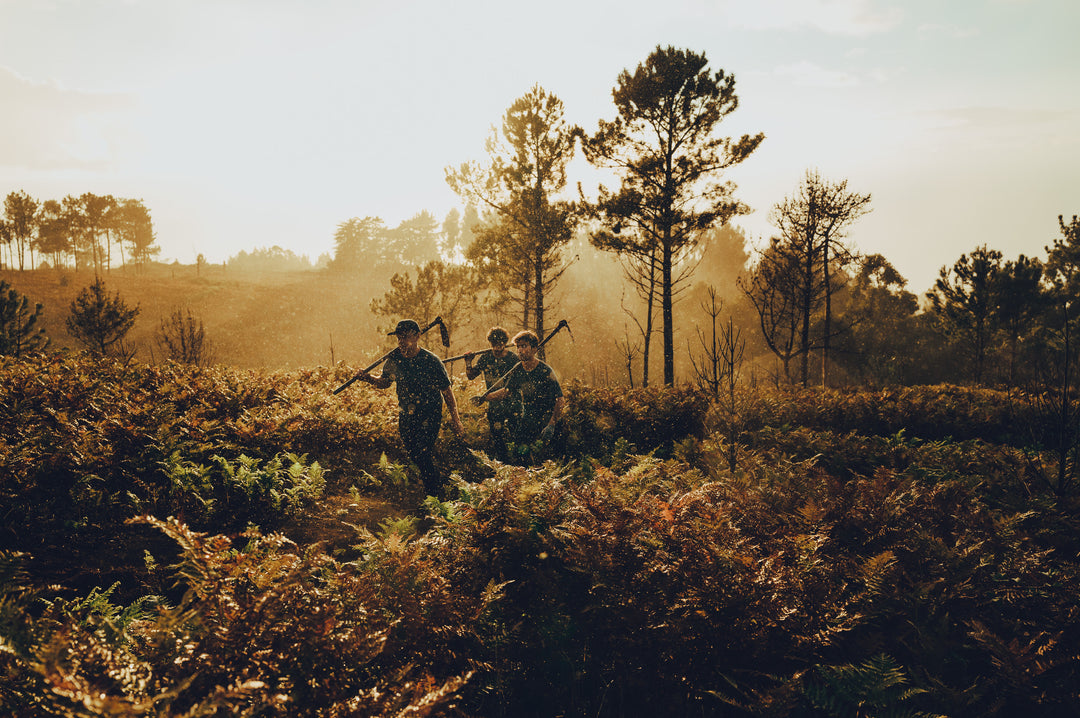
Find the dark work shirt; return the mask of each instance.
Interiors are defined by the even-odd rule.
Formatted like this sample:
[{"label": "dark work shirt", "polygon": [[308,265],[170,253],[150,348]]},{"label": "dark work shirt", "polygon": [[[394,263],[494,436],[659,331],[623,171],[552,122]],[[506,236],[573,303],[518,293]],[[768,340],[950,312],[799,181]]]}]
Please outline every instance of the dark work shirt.
[{"label": "dark work shirt", "polygon": [[483,372],[487,388],[512,369],[519,361],[518,356],[507,350],[502,357],[497,357],[491,352],[485,352],[478,357],[473,369]]},{"label": "dark work shirt", "polygon": [[511,395],[520,394],[521,410],[519,429],[523,434],[531,436],[534,432],[537,436],[550,419],[558,398],[564,395],[554,371],[542,361],[531,371],[526,371],[520,363],[516,366],[507,381],[506,387]]},{"label": "dark work shirt", "polygon": [[[502,357],[497,357],[491,352],[484,353],[477,360],[474,366],[474,370],[482,371],[485,378],[486,387],[489,388],[503,376],[513,369],[519,362],[517,355],[507,350]],[[516,393],[511,391],[509,395],[503,399],[489,402],[488,415],[493,421],[516,416],[520,405],[520,400]]]},{"label": "dark work shirt", "polygon": [[384,365],[382,376],[396,381],[396,390],[401,411],[408,415],[416,413],[432,413],[441,412],[442,402],[441,391],[450,386],[450,381],[442,362],[436,355],[422,347],[416,356],[407,359],[400,353],[400,349],[394,351]]}]

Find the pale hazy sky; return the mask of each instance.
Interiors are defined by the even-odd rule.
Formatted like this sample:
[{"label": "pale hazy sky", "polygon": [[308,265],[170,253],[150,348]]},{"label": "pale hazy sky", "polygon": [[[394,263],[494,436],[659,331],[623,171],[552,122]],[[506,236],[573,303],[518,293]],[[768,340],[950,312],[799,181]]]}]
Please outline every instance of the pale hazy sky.
[{"label": "pale hazy sky", "polygon": [[768,238],[768,209],[794,191],[809,167],[873,197],[873,212],[853,226],[849,239],[862,251],[883,253],[910,281],[909,289],[922,294],[941,268],[983,243],[1010,257],[1039,255],[1058,233],[1057,214],[1080,215],[1080,3],[1074,0],[549,0],[544,3],[470,0],[0,0],[0,196],[22,189],[41,200],[88,192],[143,199],[152,214],[164,257],[190,263],[199,252],[218,263],[242,250],[277,245],[314,258],[331,248],[334,229],[349,217],[378,215],[392,226],[426,208],[440,220],[461,201],[445,185],[444,167],[483,157],[483,142],[508,106],[537,83],[564,100],[568,120],[594,132],[598,119],[615,116],[610,94],[619,73],[642,62],[658,44],[704,52],[713,68],[734,74],[741,107],[719,127],[722,135],[764,132],[767,137],[756,153],[728,175],[755,213],[737,220],[756,242]]}]

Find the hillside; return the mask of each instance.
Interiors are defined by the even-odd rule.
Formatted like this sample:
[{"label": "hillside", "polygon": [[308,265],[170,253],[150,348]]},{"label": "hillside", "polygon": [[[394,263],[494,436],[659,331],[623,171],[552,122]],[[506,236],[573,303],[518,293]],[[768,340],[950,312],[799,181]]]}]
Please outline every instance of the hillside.
[{"label": "hillside", "polygon": [[[331,364],[331,356],[340,361],[376,351],[374,319],[369,312],[371,293],[354,281],[315,271],[253,274],[232,271],[220,265],[205,266],[152,264],[141,271],[115,269],[104,276],[110,294],[118,291],[127,305],[140,307],[140,315],[128,339],[138,347],[137,359],[149,363],[156,352],[153,338],[162,320],[178,308],[188,308],[202,321],[219,363],[245,368],[263,367],[284,369]],[[93,273],[66,270],[0,271],[0,277],[33,301],[44,305],[43,322],[54,348],[79,347],[63,326],[72,300],[95,279]]]},{"label": "hillside", "polygon": [[[137,359],[148,364],[161,361],[153,340],[162,320],[178,308],[188,309],[203,322],[207,338],[215,346],[214,363],[240,368],[293,369],[343,363],[362,366],[394,346],[381,327],[390,321],[371,313],[372,298],[381,298],[392,286],[387,272],[343,275],[329,271],[247,272],[220,265],[151,264],[143,269],[115,268],[103,278],[110,294],[118,291],[128,306],[139,305],[141,312],[128,338],[138,347]],[[558,284],[545,299],[546,328],[550,331],[562,318],[568,320],[571,331],[545,347],[547,359],[565,381],[574,377],[594,386],[629,384],[625,344],[634,345],[634,381],[641,384],[641,339],[628,309],[639,305],[616,258],[579,242]],[[93,273],[42,269],[26,271],[0,270],[0,277],[34,301],[44,304],[44,325],[55,349],[78,346],[63,326],[72,300],[95,279]],[[497,323],[515,331],[520,325],[519,309],[511,304],[499,313],[485,309],[458,317],[451,329],[452,355],[486,347],[485,335]],[[675,307],[675,373],[680,382],[691,377],[687,347],[698,347],[697,327],[708,318],[702,313],[700,285]],[[721,288],[736,315],[747,310],[738,298],[734,278],[739,265],[729,266],[708,254],[711,264],[702,266],[699,279]],[[737,318],[746,328],[750,356],[761,351],[752,316]],[[661,379],[662,365],[659,339],[655,339],[650,373],[654,382]],[[429,348],[442,352],[434,342]]]}]

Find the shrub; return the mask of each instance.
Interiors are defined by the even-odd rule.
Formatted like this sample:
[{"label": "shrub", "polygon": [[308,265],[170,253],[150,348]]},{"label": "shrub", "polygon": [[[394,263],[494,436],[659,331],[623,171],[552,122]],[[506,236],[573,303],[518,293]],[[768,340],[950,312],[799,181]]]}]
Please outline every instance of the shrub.
[{"label": "shrub", "polygon": [[115,356],[129,359],[134,354],[133,350],[124,346],[123,340],[132,327],[140,311],[138,307],[129,308],[117,292],[111,298],[108,294],[102,279],[98,277],[92,285],[83,289],[70,306],[70,312],[65,321],[69,334],[81,342],[90,350],[102,356]]},{"label": "shrub", "polygon": [[44,327],[37,326],[43,310],[43,305],[39,303],[35,304],[34,311],[30,310],[28,299],[13,289],[6,281],[0,280],[0,354],[18,357],[25,354],[43,350],[48,346],[50,339],[46,336]]}]

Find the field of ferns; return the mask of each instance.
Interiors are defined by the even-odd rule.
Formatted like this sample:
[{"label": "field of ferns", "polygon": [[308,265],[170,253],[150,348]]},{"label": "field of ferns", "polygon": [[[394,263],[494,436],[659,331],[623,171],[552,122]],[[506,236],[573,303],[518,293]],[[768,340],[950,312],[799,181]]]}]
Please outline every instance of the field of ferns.
[{"label": "field of ferns", "polygon": [[693,388],[599,389],[570,383],[567,389],[567,453],[563,460],[527,469],[491,462],[482,451],[488,424],[467,400],[479,386],[455,384],[467,431],[464,443],[444,428],[437,458],[452,482],[446,502],[424,497],[397,440],[395,394],[356,385],[336,396],[331,393],[355,368],[272,372],[132,365],[63,354],[0,360],[0,712],[12,716],[779,716],[1080,716],[1080,506],[1053,449],[1054,416],[1036,396],[956,386],[834,391],[747,387],[734,401],[716,402]]}]

